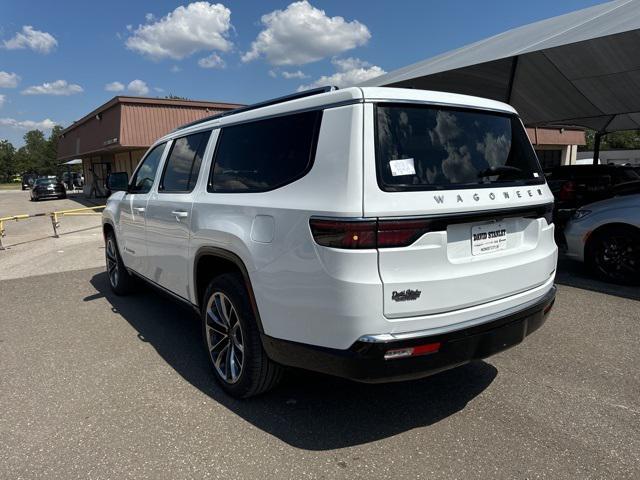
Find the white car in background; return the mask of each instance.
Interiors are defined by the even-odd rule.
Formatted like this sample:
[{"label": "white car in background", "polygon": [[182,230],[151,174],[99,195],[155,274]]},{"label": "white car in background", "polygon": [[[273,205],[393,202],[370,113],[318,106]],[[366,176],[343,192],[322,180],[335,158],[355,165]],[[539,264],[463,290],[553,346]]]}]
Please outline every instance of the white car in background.
[{"label": "white car in background", "polygon": [[608,281],[624,284],[640,283],[640,194],[615,197],[586,205],[575,212],[566,227],[564,233],[567,244],[566,256],[584,262],[599,276]]}]

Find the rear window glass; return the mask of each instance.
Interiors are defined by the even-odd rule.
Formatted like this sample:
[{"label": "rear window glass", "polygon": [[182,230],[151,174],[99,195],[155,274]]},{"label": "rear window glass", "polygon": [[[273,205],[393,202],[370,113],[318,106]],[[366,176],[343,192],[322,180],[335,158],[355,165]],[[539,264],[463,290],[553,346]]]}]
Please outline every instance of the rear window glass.
[{"label": "rear window glass", "polygon": [[257,192],[271,190],[292,182],[300,178],[310,169],[313,162],[318,132],[322,115],[322,111],[311,111],[222,128],[219,138],[210,180],[209,191],[222,192]]},{"label": "rear window glass", "polygon": [[399,104],[378,104],[376,108],[376,152],[379,183],[382,188],[389,191],[414,189],[424,190],[487,186],[495,186],[505,184],[535,184],[544,182],[544,178],[533,149],[519,119],[514,115],[430,106]]}]

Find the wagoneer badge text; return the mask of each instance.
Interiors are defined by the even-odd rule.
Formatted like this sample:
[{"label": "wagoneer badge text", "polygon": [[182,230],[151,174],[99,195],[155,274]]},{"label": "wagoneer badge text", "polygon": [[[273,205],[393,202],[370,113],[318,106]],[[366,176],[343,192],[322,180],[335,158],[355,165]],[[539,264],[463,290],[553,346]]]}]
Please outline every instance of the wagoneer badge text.
[{"label": "wagoneer badge text", "polygon": [[[513,192],[503,191],[501,196],[492,191],[487,194],[482,194],[479,192],[457,193],[455,203],[464,203],[466,198],[467,201],[472,200],[476,202],[480,201],[484,196],[493,201],[498,199],[511,200],[515,200],[523,198],[534,198],[534,196],[543,196],[544,194],[541,188],[536,188],[532,189],[516,190]],[[451,198],[447,199],[445,195],[440,194],[432,196],[437,204],[443,204],[448,202]]]},{"label": "wagoneer badge text", "polygon": [[408,289],[403,291],[397,292],[399,291],[393,291],[392,296],[392,300],[397,301],[395,302],[410,301],[417,300],[421,294],[421,290],[414,290]]}]

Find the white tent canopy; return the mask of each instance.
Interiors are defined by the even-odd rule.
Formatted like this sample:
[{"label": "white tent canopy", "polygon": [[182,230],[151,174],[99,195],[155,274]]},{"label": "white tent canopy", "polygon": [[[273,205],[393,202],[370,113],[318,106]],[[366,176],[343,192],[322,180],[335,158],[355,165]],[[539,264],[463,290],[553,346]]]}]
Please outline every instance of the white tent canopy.
[{"label": "white tent canopy", "polygon": [[617,0],[523,26],[397,70],[365,82],[360,86],[390,86],[448,91],[481,96],[508,102],[516,108],[528,126],[580,126],[594,129],[601,133],[640,128],[640,0]]},{"label": "white tent canopy", "polygon": [[64,162],[59,165],[78,165],[82,164],[82,159],[72,159],[72,160],[65,162]]}]

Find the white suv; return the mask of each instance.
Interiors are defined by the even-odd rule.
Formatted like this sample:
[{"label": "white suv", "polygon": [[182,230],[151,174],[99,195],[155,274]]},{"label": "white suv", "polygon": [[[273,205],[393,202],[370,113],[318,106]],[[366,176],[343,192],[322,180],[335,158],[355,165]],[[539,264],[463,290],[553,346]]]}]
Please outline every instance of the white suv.
[{"label": "white suv", "polygon": [[551,220],[553,198],[522,124],[512,107],[499,102],[456,94],[389,88],[327,88],[284,97],[189,124],[158,140],[142,160],[129,183],[124,173],[110,176],[111,191],[103,219],[109,280],[115,293],[126,294],[137,276],[192,306],[202,316],[202,332],[216,378],[228,393],[244,398],[265,391],[277,383],[284,366],[300,367],[367,382],[417,378],[493,354],[516,344],[542,324],[554,301],[557,253]]}]

